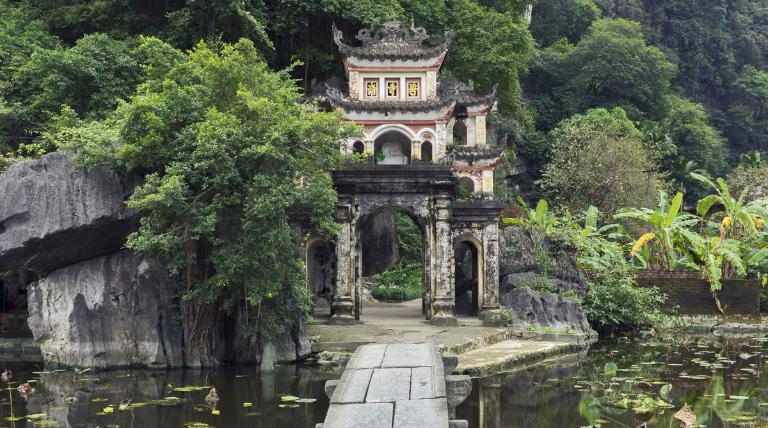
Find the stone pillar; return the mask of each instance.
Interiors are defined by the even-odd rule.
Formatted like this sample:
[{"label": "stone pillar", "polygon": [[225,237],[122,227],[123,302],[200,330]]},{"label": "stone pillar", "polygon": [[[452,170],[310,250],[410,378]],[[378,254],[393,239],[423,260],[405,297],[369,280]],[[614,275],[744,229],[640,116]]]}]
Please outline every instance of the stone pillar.
[{"label": "stone pillar", "polygon": [[354,292],[355,278],[354,265],[352,262],[353,249],[355,242],[352,220],[351,204],[341,202],[336,206],[335,213],[335,217],[337,222],[341,223],[341,227],[337,237],[336,254],[337,260],[337,272],[335,296],[333,303],[334,314],[331,318],[332,322],[347,323],[354,322]]},{"label": "stone pillar", "polygon": [[480,317],[487,323],[492,324],[497,324],[501,322],[501,315],[499,301],[499,233],[497,221],[485,223],[483,230],[483,251],[485,258],[483,265],[484,269],[484,292],[482,298]]},{"label": "stone pillar", "polygon": [[450,220],[451,216],[451,200],[447,197],[434,197],[435,231],[433,243],[433,274],[435,286],[435,294],[432,305],[433,315],[432,324],[456,324],[456,319],[454,315],[454,307],[455,299],[454,295],[453,258],[453,246],[451,240]]},{"label": "stone pillar", "polygon": [[421,141],[417,140],[413,140],[412,143],[411,156],[411,160],[420,160],[421,158]]},{"label": "stone pillar", "polygon": [[372,139],[368,139],[364,141],[365,147],[365,154],[368,156],[373,156],[374,152],[374,142]]},{"label": "stone pillar", "polygon": [[476,146],[476,139],[475,116],[470,116],[465,119],[465,123],[467,132],[467,136],[466,145],[469,146]]}]

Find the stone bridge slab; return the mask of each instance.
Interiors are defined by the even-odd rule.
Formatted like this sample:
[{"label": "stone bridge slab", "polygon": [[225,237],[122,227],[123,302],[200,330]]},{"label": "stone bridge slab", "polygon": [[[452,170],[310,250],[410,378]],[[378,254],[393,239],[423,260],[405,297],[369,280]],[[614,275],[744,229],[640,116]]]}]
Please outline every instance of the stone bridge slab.
[{"label": "stone bridge slab", "polygon": [[429,427],[446,428],[450,425],[443,363],[436,345],[432,344],[372,344],[360,346],[352,356],[333,393],[328,413],[322,426],[326,428],[377,427],[411,427],[420,428]]}]

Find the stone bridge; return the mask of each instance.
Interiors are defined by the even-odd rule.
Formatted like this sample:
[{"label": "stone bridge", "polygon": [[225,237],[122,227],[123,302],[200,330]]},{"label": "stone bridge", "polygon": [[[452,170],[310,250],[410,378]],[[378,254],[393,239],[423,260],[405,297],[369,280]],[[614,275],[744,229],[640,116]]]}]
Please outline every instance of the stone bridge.
[{"label": "stone bridge", "polygon": [[330,406],[323,424],[318,424],[316,428],[348,428],[355,427],[378,428],[425,428],[458,428],[467,426],[467,421],[451,419],[457,405],[464,401],[471,391],[471,381],[468,376],[446,375],[455,369],[455,360],[445,365],[435,344],[372,344],[360,346],[351,357],[339,381],[327,381],[326,391],[330,399]]}]

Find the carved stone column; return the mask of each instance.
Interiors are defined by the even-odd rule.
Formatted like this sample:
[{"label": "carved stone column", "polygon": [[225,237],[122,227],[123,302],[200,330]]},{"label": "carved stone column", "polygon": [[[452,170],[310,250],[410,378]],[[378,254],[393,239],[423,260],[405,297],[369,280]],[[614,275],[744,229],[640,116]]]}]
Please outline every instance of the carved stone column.
[{"label": "carved stone column", "polygon": [[434,201],[434,218],[435,226],[433,260],[433,276],[435,280],[435,294],[432,307],[433,311],[432,324],[456,324],[456,319],[454,315],[455,292],[454,288],[453,263],[453,248],[451,237],[450,221],[451,217],[451,200],[447,197],[436,197]]},{"label": "carved stone column", "polygon": [[484,292],[482,298],[482,306],[480,317],[486,322],[492,324],[496,324],[501,322],[499,299],[499,237],[498,224],[495,222],[487,222],[483,228],[483,252],[485,256],[484,267]]},{"label": "carved stone column", "polygon": [[352,260],[354,241],[354,232],[352,229],[352,208],[350,203],[340,203],[336,206],[335,217],[337,222],[341,223],[341,228],[337,237],[336,253],[337,261],[337,272],[335,296],[333,303],[334,314],[331,318],[332,322],[347,323],[354,322],[354,286],[355,282],[354,269]]}]

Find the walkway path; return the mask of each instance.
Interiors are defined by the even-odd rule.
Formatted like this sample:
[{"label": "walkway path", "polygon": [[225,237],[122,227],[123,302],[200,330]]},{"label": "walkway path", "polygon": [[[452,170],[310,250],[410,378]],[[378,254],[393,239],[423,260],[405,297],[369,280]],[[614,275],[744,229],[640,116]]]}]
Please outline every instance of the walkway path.
[{"label": "walkway path", "polygon": [[401,303],[369,303],[364,309],[360,324],[350,325],[328,325],[327,319],[319,318],[312,324],[308,325],[308,335],[316,340],[312,346],[313,352],[332,351],[352,352],[360,345],[371,343],[416,343],[433,342],[441,345],[446,352],[456,349],[457,353],[470,342],[482,342],[473,346],[484,345],[487,340],[495,342],[506,337],[504,328],[482,326],[480,320],[473,318],[459,318],[461,326],[436,326],[425,320],[421,312],[421,300],[414,300]]},{"label": "walkway path", "polygon": [[391,427],[446,428],[450,425],[443,364],[437,347],[433,344],[370,344],[359,347],[353,354],[332,395],[323,428],[343,428],[354,427],[377,428]]}]

